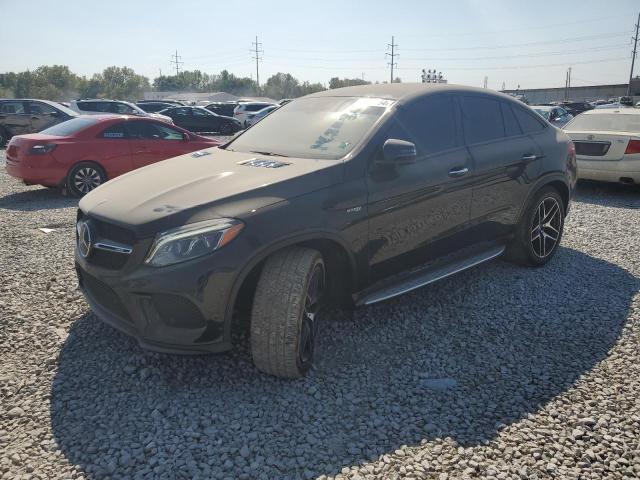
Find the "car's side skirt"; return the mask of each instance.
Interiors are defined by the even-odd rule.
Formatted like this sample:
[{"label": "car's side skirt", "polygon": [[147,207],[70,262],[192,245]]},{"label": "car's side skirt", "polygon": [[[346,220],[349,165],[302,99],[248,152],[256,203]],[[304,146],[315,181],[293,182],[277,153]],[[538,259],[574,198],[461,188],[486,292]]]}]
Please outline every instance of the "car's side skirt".
[{"label": "car's side skirt", "polygon": [[354,302],[357,306],[370,305],[411,291],[455,274],[500,256],[505,250],[506,246],[502,244],[485,244],[481,246],[474,246],[440,260],[422,266],[416,269],[395,276],[377,283],[356,295]]}]

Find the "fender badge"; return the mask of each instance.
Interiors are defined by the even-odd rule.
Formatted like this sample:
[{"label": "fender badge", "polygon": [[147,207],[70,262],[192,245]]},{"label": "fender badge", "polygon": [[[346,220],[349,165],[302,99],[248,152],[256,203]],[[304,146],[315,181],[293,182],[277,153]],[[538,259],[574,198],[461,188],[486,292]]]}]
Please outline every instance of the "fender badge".
[{"label": "fender badge", "polygon": [[346,209],[347,214],[348,213],[356,213],[361,211],[362,210],[362,206],[356,206]]}]

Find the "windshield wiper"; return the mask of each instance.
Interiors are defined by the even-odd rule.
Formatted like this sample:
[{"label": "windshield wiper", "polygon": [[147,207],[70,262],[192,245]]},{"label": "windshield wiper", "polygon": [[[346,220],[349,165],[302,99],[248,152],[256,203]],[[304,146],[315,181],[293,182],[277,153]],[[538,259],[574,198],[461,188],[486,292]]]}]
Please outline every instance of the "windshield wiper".
[{"label": "windshield wiper", "polygon": [[262,155],[271,156],[288,157],[288,155],[273,152],[263,151],[250,151],[250,153],[254,153]]}]

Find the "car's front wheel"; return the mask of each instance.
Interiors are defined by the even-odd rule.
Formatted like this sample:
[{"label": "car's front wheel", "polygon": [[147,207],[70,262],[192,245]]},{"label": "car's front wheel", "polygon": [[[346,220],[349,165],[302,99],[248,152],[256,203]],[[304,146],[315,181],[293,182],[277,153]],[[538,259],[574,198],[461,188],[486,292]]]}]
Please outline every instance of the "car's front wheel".
[{"label": "car's front wheel", "polygon": [[77,198],[85,195],[102,184],[106,181],[106,175],[103,169],[97,164],[90,162],[81,162],[74,166],[68,173],[66,182],[69,193]]},{"label": "car's front wheel", "polygon": [[532,266],[540,266],[545,264],[557,253],[563,232],[566,207],[562,198],[556,189],[552,187],[545,187],[539,191],[528,205],[522,216],[516,231],[516,236],[507,248],[506,257],[511,260],[521,264]]},{"label": "car's front wheel", "polygon": [[250,340],[253,359],[257,368],[262,371],[282,378],[299,378],[305,375],[313,363],[318,323],[318,312],[323,306],[325,295],[325,267],[321,253],[313,249],[298,247],[292,247],[276,253],[266,261],[256,287],[251,317]]}]

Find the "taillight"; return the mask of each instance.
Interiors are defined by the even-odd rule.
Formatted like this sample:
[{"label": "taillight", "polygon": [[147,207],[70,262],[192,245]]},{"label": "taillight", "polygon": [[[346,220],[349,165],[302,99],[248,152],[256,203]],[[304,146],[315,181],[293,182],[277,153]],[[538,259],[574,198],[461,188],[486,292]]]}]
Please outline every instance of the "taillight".
[{"label": "taillight", "polygon": [[38,144],[32,146],[29,151],[30,156],[31,155],[40,155],[49,153],[55,149],[56,148],[56,144]]},{"label": "taillight", "polygon": [[628,143],[627,148],[626,146],[625,154],[636,154],[640,153],[640,140],[630,140]]}]

